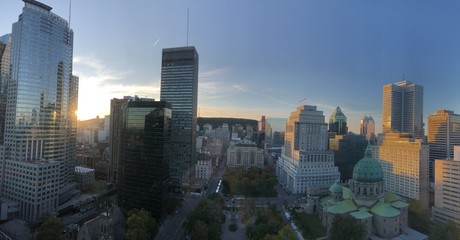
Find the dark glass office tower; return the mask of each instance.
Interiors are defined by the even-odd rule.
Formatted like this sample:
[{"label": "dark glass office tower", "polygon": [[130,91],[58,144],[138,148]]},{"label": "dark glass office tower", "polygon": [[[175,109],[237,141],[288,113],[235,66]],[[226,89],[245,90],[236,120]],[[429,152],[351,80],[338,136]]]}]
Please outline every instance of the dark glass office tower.
[{"label": "dark glass office tower", "polygon": [[171,183],[175,191],[179,191],[183,185],[191,182],[194,171],[192,168],[196,162],[196,135],[197,113],[198,81],[198,66],[199,58],[195,46],[163,49],[162,58],[161,87],[161,100],[172,104],[172,131],[171,138],[172,156],[170,168]]},{"label": "dark glass office tower", "polygon": [[158,220],[162,219],[165,215],[165,209],[168,199],[169,177],[169,162],[171,151],[170,144],[169,146],[171,131],[171,104],[164,102],[156,102],[152,100],[142,99],[135,99],[128,102],[122,109],[122,123],[120,139],[119,177],[118,182],[118,195],[119,205],[123,208],[127,210],[135,208],[139,209],[143,208],[151,212],[154,217]]}]

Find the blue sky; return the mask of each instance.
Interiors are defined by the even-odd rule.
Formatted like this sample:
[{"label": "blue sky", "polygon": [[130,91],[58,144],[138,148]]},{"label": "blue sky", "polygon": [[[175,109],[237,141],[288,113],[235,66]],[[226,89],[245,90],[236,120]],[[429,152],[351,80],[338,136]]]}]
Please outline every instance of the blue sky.
[{"label": "blue sky", "polygon": [[[75,32],[74,49],[74,74],[80,76],[79,105],[79,118],[86,119],[109,113],[110,98],[134,95],[159,99],[162,48],[182,46],[186,44],[187,20],[187,8],[189,8],[189,45],[195,45],[200,55],[199,91],[199,116],[221,116],[260,119],[261,115],[286,118],[300,104],[316,105],[328,118],[336,106],[340,106],[348,118],[350,130],[359,132],[359,120],[364,115],[372,115],[376,123],[377,131],[381,131],[382,85],[400,81],[404,73],[406,79],[424,86],[424,118],[440,109],[449,109],[460,113],[460,26],[460,3],[455,1],[298,1],[243,0],[223,1],[169,1],[73,0],[71,26]],[[18,0],[4,0],[0,21],[0,35],[11,32],[11,24],[16,21],[22,10],[23,2]],[[69,0],[41,0],[51,6],[56,14],[68,19]]]}]

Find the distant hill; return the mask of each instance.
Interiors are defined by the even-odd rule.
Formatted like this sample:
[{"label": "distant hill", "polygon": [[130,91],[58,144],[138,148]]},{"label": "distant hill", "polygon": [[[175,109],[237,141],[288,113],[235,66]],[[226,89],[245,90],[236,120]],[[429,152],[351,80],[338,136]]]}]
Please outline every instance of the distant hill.
[{"label": "distant hill", "polygon": [[232,126],[238,124],[242,125],[245,130],[247,125],[251,125],[255,131],[257,129],[258,121],[256,120],[251,119],[233,118],[222,118],[204,117],[200,117],[198,118],[197,119],[197,123],[200,127],[202,129],[204,124],[211,124],[213,127],[213,129],[217,128],[222,126],[223,123],[227,123],[229,126],[230,131],[232,127]]}]

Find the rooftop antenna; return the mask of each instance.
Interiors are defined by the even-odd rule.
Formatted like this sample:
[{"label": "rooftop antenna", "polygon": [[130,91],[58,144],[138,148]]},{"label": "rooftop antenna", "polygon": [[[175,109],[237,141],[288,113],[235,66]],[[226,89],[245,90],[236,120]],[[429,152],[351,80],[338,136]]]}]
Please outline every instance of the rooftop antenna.
[{"label": "rooftop antenna", "polygon": [[405,74],[403,72],[402,76],[402,80],[405,80]]},{"label": "rooftop antenna", "polygon": [[186,46],[188,46],[189,31],[189,8],[187,8],[187,35],[186,42]]},{"label": "rooftop antenna", "polygon": [[69,21],[68,19],[69,24],[69,28],[70,28],[71,18],[71,6],[72,0],[70,0],[69,3]]}]

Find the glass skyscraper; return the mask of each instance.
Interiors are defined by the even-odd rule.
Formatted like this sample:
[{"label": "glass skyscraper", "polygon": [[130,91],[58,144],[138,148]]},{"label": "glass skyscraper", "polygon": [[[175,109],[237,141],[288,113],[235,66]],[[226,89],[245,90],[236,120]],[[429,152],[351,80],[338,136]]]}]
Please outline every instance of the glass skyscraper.
[{"label": "glass skyscraper", "polygon": [[67,21],[51,12],[51,7],[34,0],[23,0],[25,5],[18,21],[13,24],[11,52],[11,75],[8,84],[6,110],[6,117],[4,143],[4,162],[2,166],[2,192],[3,196],[19,203],[21,218],[30,221],[35,221],[51,214],[55,214],[59,199],[59,195],[64,193],[69,187],[73,181],[75,149],[76,113],[78,94],[78,78],[72,76],[73,33]]},{"label": "glass skyscraper", "polygon": [[428,116],[428,130],[427,139],[430,147],[429,158],[429,174],[430,180],[432,183],[435,179],[434,173],[437,172],[434,168],[435,164],[435,160],[439,159],[442,160],[446,159],[450,159],[454,157],[454,146],[460,146],[460,114],[456,114],[452,111],[448,110],[439,110],[435,113]]},{"label": "glass skyscraper", "polygon": [[332,114],[329,119],[329,132],[334,132],[338,135],[344,135],[348,133],[347,120],[347,118],[340,108],[341,107],[337,107]]},{"label": "glass skyscraper", "polygon": [[409,133],[414,134],[415,137],[420,138],[424,136],[423,115],[423,86],[415,84],[408,81],[404,80],[396,83],[383,86],[383,110],[382,129],[383,133],[392,132]]},{"label": "glass skyscraper", "polygon": [[118,197],[120,206],[127,210],[136,208],[139,209],[143,208],[151,212],[154,217],[159,221],[166,215],[166,207],[168,200],[169,174],[169,163],[171,150],[170,146],[171,126],[171,104],[162,101],[156,102],[151,99],[135,99],[128,100],[121,109],[122,124],[120,131],[119,145],[120,153],[119,151],[118,192]]},{"label": "glass skyscraper", "polygon": [[184,47],[163,49],[162,58],[161,87],[161,93],[160,97],[161,101],[166,101],[172,104],[172,127],[171,141],[172,155],[170,167],[171,183],[175,190],[179,190],[185,182],[190,183],[194,169],[193,167],[196,162],[196,136],[197,114],[198,80],[198,66],[199,58],[195,47],[191,46]]}]

